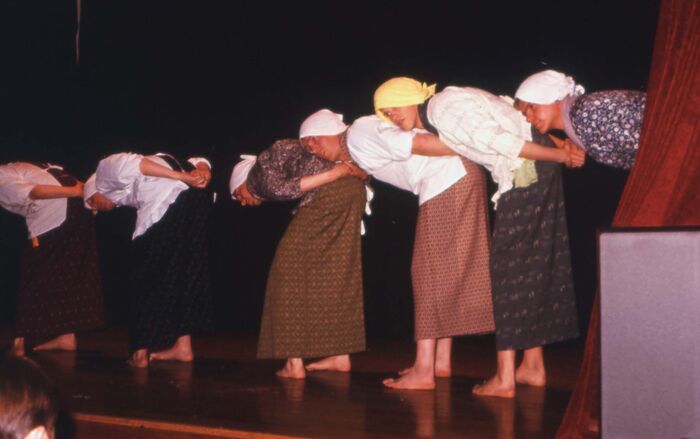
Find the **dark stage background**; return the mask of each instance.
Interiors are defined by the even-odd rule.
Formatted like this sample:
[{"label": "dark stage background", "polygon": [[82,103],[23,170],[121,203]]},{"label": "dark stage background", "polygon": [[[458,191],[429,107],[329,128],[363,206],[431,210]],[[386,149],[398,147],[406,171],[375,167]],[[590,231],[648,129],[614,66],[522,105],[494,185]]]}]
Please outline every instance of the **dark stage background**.
[{"label": "dark stage background", "polygon": [[[267,274],[276,244],[290,218],[291,204],[269,204],[256,208],[242,208],[227,197],[229,172],[241,152],[256,153],[281,137],[295,137],[301,120],[322,106],[345,114],[346,121],[371,112],[373,88],[391,76],[406,75],[445,85],[473,85],[498,94],[511,94],[526,75],[550,67],[571,74],[590,91],[615,88],[646,89],[658,9],[657,1],[496,2],[478,1],[430,2],[327,2],[82,0],[80,63],[75,58],[76,1],[3,1],[0,5],[0,31],[2,35],[2,64],[0,76],[0,161],[38,160],[59,162],[85,180],[101,157],[117,151],[192,153],[203,154],[214,160],[214,187],[220,194],[211,223],[211,266],[219,329],[243,333],[257,333]],[[412,338],[412,309],[409,270],[417,201],[413,195],[374,181],[376,195],[363,244],[367,328],[370,336]],[[596,227],[609,225],[627,174],[589,161],[583,169],[564,172],[581,328],[585,328],[595,287]],[[130,238],[135,214],[126,208],[97,217],[105,295],[112,324],[125,321]],[[19,249],[27,237],[22,219],[0,210],[0,322],[8,326],[13,314]]]}]

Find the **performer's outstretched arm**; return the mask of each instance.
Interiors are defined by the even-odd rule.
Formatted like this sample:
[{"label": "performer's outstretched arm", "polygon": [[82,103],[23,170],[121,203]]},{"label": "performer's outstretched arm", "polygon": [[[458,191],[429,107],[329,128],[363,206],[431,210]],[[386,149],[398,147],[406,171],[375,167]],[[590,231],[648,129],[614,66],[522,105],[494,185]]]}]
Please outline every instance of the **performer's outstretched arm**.
[{"label": "performer's outstretched arm", "polygon": [[352,175],[364,179],[368,175],[358,168],[353,164],[346,162],[336,163],[334,167],[326,171],[316,174],[302,177],[300,181],[300,188],[301,192],[307,192],[337,180],[343,177]]},{"label": "performer's outstretched arm", "polygon": [[458,154],[442,142],[438,136],[431,134],[416,134],[413,138],[413,140],[411,152],[414,154],[428,156],[453,156]]},{"label": "performer's outstretched arm", "polygon": [[83,193],[83,183],[78,181],[76,185],[72,186],[46,185],[35,185],[29,194],[29,198],[34,199],[52,199],[61,198],[82,197]]},{"label": "performer's outstretched arm", "polygon": [[155,162],[144,157],[141,161],[139,168],[142,174],[148,176],[167,178],[182,181],[191,186],[201,188],[206,186],[206,182],[204,177],[200,175],[176,171]]}]

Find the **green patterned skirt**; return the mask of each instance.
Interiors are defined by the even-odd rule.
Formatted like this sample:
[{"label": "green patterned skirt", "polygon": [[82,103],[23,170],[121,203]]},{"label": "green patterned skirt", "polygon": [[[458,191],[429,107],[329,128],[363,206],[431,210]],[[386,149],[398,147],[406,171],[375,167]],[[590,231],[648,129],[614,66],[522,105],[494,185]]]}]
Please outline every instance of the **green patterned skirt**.
[{"label": "green patterned skirt", "polygon": [[277,248],[269,274],[258,346],[258,358],[320,357],[363,351],[365,347],[365,336],[362,279],[360,226],[366,198],[364,183],[355,178],[347,177],[320,188],[311,202],[300,209],[290,223]]}]

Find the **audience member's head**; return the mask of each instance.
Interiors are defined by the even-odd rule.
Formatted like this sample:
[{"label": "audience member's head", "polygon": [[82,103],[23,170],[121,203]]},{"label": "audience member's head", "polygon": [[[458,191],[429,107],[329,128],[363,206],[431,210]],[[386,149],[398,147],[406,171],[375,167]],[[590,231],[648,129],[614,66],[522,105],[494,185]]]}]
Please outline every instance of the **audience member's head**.
[{"label": "audience member's head", "polygon": [[45,439],[54,437],[54,429],[58,410],[56,392],[47,375],[40,369],[38,365],[29,359],[7,356],[0,359],[0,439]]}]

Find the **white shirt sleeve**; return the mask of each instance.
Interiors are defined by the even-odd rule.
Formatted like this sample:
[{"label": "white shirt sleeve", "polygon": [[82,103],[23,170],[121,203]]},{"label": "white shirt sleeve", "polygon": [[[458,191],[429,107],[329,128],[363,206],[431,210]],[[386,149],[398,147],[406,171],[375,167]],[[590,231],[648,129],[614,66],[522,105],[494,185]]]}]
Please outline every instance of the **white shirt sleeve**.
[{"label": "white shirt sleeve", "polygon": [[29,195],[35,184],[25,179],[21,173],[16,169],[10,165],[0,166],[0,204],[6,207],[21,207],[26,206],[32,202]]},{"label": "white shirt sleeve", "polygon": [[382,123],[377,129],[379,138],[382,140],[375,144],[384,151],[389,159],[396,161],[408,160],[412,154],[412,149],[413,139],[416,133],[404,131],[399,128],[388,123]]}]

